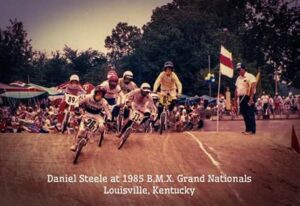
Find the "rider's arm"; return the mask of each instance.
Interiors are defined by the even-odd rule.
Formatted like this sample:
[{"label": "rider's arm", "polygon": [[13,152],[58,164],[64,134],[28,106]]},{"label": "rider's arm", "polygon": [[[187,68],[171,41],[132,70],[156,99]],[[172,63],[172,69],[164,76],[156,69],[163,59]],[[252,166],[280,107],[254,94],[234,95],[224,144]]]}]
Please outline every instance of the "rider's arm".
[{"label": "rider's arm", "polygon": [[112,119],[112,115],[110,109],[110,108],[107,102],[106,101],[103,105],[103,108],[105,112],[107,115],[107,119],[110,120]]},{"label": "rider's arm", "polygon": [[116,103],[119,105],[124,103],[124,95],[121,89],[120,90],[117,94],[116,99]]},{"label": "rider's arm", "polygon": [[173,72],[173,76],[175,81],[176,87],[177,85],[178,95],[180,95],[182,94],[182,85],[177,75]]},{"label": "rider's arm", "polygon": [[157,113],[157,109],[153,101],[152,97],[149,98],[149,102],[148,106],[149,108],[152,112],[152,113],[156,114]]},{"label": "rider's arm", "polygon": [[126,100],[127,100],[131,102],[133,101],[133,98],[136,92],[136,90],[132,90],[132,91],[126,94],[124,98],[126,102]]},{"label": "rider's arm", "polygon": [[87,93],[80,84],[79,86],[79,90],[77,95],[80,95],[87,94]]},{"label": "rider's arm", "polygon": [[163,72],[161,73],[160,74],[157,78],[154,84],[153,88],[153,92],[156,92],[161,83],[162,75],[163,77]]}]

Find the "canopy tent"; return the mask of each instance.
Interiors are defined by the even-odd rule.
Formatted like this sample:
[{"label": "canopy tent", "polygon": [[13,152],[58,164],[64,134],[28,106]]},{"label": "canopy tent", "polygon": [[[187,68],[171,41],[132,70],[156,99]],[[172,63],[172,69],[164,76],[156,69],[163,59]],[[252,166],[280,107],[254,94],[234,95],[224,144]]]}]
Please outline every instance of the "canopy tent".
[{"label": "canopy tent", "polygon": [[36,88],[29,88],[18,86],[13,86],[0,83],[0,99],[1,99],[0,103],[4,105],[9,105],[14,111],[18,106],[19,105],[21,101],[22,102],[28,105],[40,105],[46,101],[48,95],[46,91]]},{"label": "canopy tent", "polygon": [[38,85],[36,84],[30,83],[25,86],[28,88],[34,88],[39,89],[45,91],[50,95],[48,96],[55,96],[63,94],[56,89],[54,88],[49,88]]},{"label": "canopy tent", "polygon": [[195,97],[190,97],[186,95],[182,95],[175,101],[180,104],[185,104],[192,105],[199,102],[200,100],[201,99],[206,100],[209,102],[207,103],[212,103],[216,101],[216,98],[211,97],[207,95],[203,95],[199,97],[198,95],[194,96]]},{"label": "canopy tent", "polygon": [[20,99],[24,99],[33,98],[41,95],[47,93],[44,90],[36,88],[31,88],[12,86],[0,83],[0,96],[3,97]]},{"label": "canopy tent", "polygon": [[186,104],[191,105],[195,103],[198,103],[200,99],[200,97],[196,95],[197,96],[191,97],[190,97],[186,95],[181,95],[177,100],[176,98],[176,102],[180,104]]},{"label": "canopy tent", "polygon": [[13,82],[12,82],[8,85],[12,86],[23,87],[27,84],[25,82],[19,81],[15,81]]},{"label": "canopy tent", "polygon": [[206,100],[210,103],[214,102],[218,99],[217,98],[211,97],[207,95],[204,95],[200,96],[201,99]]}]

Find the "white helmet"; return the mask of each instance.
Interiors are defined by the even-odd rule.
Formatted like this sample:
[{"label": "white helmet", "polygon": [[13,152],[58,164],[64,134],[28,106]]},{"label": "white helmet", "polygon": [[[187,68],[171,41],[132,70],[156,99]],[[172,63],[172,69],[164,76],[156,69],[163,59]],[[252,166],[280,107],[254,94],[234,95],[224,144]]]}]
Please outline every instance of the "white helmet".
[{"label": "white helmet", "polygon": [[150,97],[151,96],[153,100],[158,100],[159,98],[159,96],[155,93],[150,93]]},{"label": "white helmet", "polygon": [[132,72],[128,70],[129,71],[125,71],[123,74],[123,78],[128,77],[126,78],[133,79],[133,73]]},{"label": "white helmet", "polygon": [[74,74],[70,76],[70,81],[78,81],[79,83],[79,76],[75,74]]},{"label": "white helmet", "polygon": [[140,87],[143,92],[149,92],[150,94],[151,90],[151,86],[147,83],[142,83],[141,87]]}]

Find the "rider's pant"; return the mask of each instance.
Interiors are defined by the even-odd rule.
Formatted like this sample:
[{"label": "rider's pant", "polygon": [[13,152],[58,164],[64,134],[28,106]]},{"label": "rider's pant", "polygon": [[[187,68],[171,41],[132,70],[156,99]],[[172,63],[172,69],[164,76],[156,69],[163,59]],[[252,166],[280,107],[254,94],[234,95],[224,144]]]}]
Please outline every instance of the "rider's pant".
[{"label": "rider's pant", "polygon": [[112,106],[112,121],[114,121],[114,118],[118,116],[120,111],[120,107],[117,105],[115,104],[117,103],[115,98],[105,98],[110,106]]}]

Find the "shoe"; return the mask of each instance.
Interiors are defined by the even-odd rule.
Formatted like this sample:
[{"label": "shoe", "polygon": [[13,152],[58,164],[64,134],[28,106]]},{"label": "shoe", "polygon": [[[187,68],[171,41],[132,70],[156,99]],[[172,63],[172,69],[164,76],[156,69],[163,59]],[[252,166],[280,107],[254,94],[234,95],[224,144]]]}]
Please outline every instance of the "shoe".
[{"label": "shoe", "polygon": [[255,133],[251,132],[245,132],[242,134],[247,135],[251,135]]},{"label": "shoe", "polygon": [[72,145],[70,148],[71,151],[75,152],[76,150],[76,145]]}]

